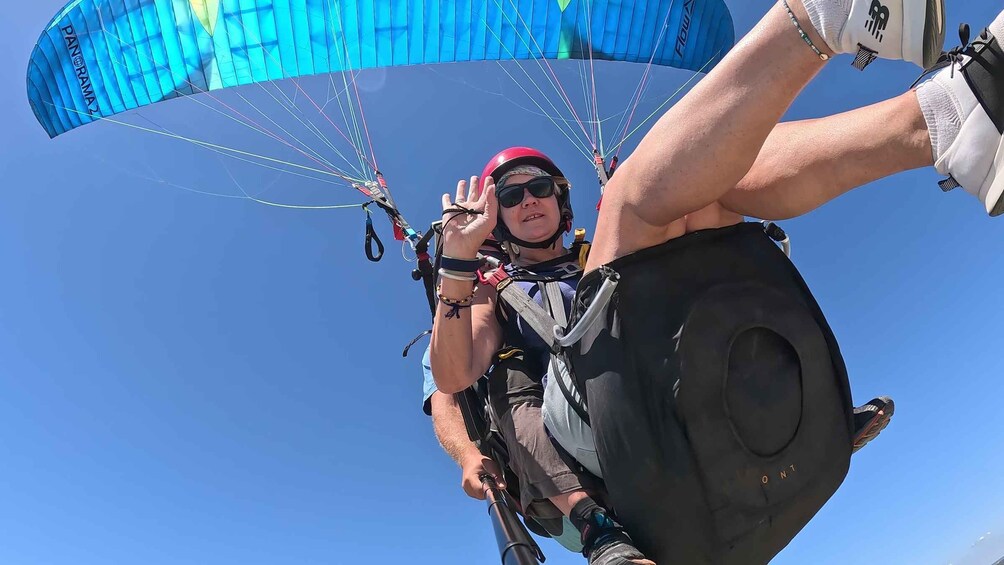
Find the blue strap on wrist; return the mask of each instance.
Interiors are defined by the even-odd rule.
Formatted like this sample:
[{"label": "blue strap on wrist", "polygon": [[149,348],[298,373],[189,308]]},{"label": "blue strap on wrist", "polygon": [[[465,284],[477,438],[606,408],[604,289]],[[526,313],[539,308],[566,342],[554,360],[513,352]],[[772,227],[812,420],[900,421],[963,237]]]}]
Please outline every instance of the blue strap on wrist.
[{"label": "blue strap on wrist", "polygon": [[480,267],[481,261],[478,259],[460,259],[443,255],[441,258],[440,267],[449,271],[461,273],[476,273]]}]

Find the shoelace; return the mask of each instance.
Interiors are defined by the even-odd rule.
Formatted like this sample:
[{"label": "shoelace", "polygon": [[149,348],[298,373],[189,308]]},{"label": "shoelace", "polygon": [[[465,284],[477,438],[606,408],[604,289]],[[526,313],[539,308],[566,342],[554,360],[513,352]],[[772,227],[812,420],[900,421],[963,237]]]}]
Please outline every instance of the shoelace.
[{"label": "shoelace", "polygon": [[932,67],[924,71],[916,81],[910,87],[915,87],[930,74],[950,66],[953,79],[955,68],[962,65],[966,56],[973,58],[977,56],[982,49],[988,46],[993,39],[993,37],[988,28],[976,39],[971,41],[971,29],[969,24],[960,24],[959,33],[960,45],[942,54]]},{"label": "shoelace", "polygon": [[[965,23],[960,25],[959,31],[960,45],[942,54],[934,65],[929,69],[925,70],[915,82],[911,85],[911,89],[915,87],[929,75],[951,65],[950,75],[953,79],[956,66],[961,70],[966,63],[964,58],[969,56],[971,60],[979,57],[981,52],[986,49],[993,40],[993,36],[990,32],[989,28],[985,29],[977,39],[971,42],[971,27]],[[949,175],[946,179],[939,181],[938,186],[945,192],[956,189],[962,186],[953,176]]]},{"label": "shoelace", "polygon": [[945,60],[945,65],[951,66],[951,77],[954,78],[954,74],[955,66],[963,64],[964,56],[973,50],[970,44],[971,30],[969,24],[961,24],[959,31],[959,35],[961,43],[960,45],[943,54],[941,58]]}]

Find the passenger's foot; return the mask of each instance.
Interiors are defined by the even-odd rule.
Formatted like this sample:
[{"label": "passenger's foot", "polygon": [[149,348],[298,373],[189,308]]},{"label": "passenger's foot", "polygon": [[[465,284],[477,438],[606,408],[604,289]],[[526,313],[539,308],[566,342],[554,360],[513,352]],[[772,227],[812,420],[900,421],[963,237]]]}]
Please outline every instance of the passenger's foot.
[{"label": "passenger's foot", "polygon": [[633,540],[622,530],[602,534],[595,542],[588,552],[584,551],[590,565],[655,565],[652,561],[648,560],[638,549],[633,546]]},{"label": "passenger's foot", "polygon": [[854,420],[855,432],[853,438],[853,452],[856,452],[880,434],[888,425],[893,415],[895,408],[893,400],[886,395],[872,400],[860,407],[854,409]]},{"label": "passenger's foot", "polygon": [[1004,129],[1004,54],[1000,42],[1004,37],[1004,11],[976,40],[968,44],[968,28],[962,30],[964,45],[944,55],[946,66],[917,89],[917,96],[931,136],[936,171],[949,177],[940,184],[947,191],[960,186],[980,200],[989,214],[994,217],[1004,213],[1004,145],[1001,140]]},{"label": "passenger's foot", "polygon": [[621,525],[590,497],[576,504],[570,515],[571,520],[581,534],[583,548],[583,555],[587,558],[589,565],[656,565],[648,559],[633,545],[633,542]]},{"label": "passenger's foot", "polygon": [[834,53],[856,54],[854,66],[862,70],[876,58],[906,60],[926,69],[934,65],[942,53],[945,35],[944,0],[803,0],[803,4],[814,27]]}]

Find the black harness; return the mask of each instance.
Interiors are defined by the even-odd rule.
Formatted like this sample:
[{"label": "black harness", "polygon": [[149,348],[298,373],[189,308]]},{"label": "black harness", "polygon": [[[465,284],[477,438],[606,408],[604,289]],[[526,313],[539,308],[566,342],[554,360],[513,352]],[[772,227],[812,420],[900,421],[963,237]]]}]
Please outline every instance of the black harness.
[{"label": "black harness", "polygon": [[589,417],[599,461],[614,509],[642,552],[657,562],[697,564],[765,564],[790,542],[840,485],[848,469],[851,451],[851,403],[846,369],[834,338],[823,315],[797,270],[759,224],[747,224],[692,233],[612,262],[606,269],[587,274],[579,284],[569,330],[578,336],[563,349]]}]

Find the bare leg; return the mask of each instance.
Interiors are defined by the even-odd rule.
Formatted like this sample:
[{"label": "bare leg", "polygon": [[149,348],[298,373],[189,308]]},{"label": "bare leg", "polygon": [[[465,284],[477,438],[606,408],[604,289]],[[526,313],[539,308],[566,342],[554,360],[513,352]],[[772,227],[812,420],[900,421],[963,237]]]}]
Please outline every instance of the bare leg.
[{"label": "bare leg", "polygon": [[550,497],[549,499],[565,516],[569,516],[572,510],[577,503],[591,496],[584,490],[575,491],[561,494]]},{"label": "bare leg", "polygon": [[[678,218],[709,205],[737,186],[753,165],[765,141],[793,100],[824,64],[805,44],[793,28],[787,13],[776,4],[760,22],[709,75],[658,121],[612,180],[605,195],[587,268],[591,270],[620,256],[660,243],[679,234],[673,233],[671,224]],[[800,22],[809,22],[800,1],[793,0],[790,4]],[[810,26],[804,26],[818,48],[826,45]]]},{"label": "bare leg", "polygon": [[726,208],[739,214],[773,220],[786,219],[804,214],[855,188],[902,171],[934,165],[930,137],[915,92],[909,91],[901,96],[870,106],[830,117],[779,124],[767,139],[751,170],[720,202]]}]

